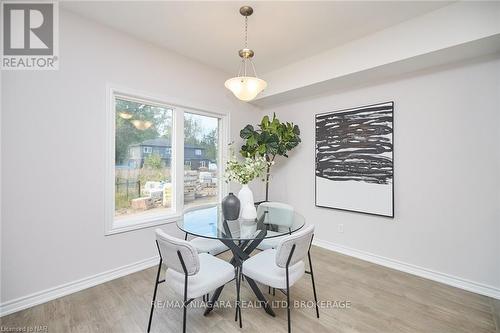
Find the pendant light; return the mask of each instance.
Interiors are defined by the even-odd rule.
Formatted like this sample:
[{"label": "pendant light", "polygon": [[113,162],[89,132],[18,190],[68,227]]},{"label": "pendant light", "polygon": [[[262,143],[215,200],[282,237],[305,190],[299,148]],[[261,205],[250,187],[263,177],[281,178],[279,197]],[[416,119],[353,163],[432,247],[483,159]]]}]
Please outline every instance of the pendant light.
[{"label": "pendant light", "polygon": [[120,113],[119,111],[119,116],[124,119],[127,120],[131,119],[133,117],[132,113],[125,111],[121,111]]},{"label": "pendant light", "polygon": [[146,120],[142,120],[134,119],[135,120],[131,120],[131,122],[137,130],[145,130],[151,127],[154,124],[150,121]]},{"label": "pendant light", "polygon": [[[225,87],[231,91],[237,98],[243,101],[251,101],[263,90],[267,87],[267,83],[263,80],[257,77],[254,65],[251,58],[254,56],[254,51],[248,48],[248,39],[247,34],[248,20],[248,16],[252,15],[253,11],[252,7],[248,6],[244,6],[239,9],[241,15],[245,17],[245,32],[244,49],[239,50],[238,54],[242,59],[237,76],[227,80],[225,83]],[[251,69],[253,72],[253,76],[247,71]]]}]

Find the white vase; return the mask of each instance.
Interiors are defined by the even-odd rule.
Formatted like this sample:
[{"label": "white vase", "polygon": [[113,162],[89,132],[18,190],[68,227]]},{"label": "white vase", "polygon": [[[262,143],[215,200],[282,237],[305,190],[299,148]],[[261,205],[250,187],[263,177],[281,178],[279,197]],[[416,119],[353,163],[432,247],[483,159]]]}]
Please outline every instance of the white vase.
[{"label": "white vase", "polygon": [[240,214],[240,219],[245,220],[252,220],[256,219],[257,215],[254,203],[253,193],[252,192],[247,184],[244,184],[238,194],[238,198],[240,201],[240,205],[241,209]]}]

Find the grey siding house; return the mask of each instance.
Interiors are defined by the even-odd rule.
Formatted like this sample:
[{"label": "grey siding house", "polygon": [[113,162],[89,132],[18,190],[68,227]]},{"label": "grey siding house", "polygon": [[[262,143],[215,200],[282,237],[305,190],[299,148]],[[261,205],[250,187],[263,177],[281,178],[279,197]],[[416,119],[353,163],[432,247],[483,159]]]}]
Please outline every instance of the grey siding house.
[{"label": "grey siding house", "polygon": [[[140,168],[143,166],[145,158],[154,154],[159,155],[166,165],[170,165],[172,156],[171,142],[166,139],[158,138],[156,139],[146,140],[141,143],[129,145],[128,150],[129,157],[128,162],[128,166],[132,168]],[[190,167],[192,170],[196,170],[202,167],[208,167],[211,161],[206,157],[206,148],[195,145],[186,144],[184,148],[184,157],[185,165]]]}]

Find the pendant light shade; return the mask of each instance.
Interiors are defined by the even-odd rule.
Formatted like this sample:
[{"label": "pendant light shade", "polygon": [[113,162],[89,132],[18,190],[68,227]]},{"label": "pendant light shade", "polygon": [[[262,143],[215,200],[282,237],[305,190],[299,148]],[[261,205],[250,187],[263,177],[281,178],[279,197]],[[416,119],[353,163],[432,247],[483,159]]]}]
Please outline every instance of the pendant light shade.
[{"label": "pendant light shade", "polygon": [[131,120],[131,122],[134,126],[136,129],[141,130],[145,130],[151,127],[154,124],[150,121],[144,120],[140,120],[134,119],[136,120]]},{"label": "pendant light shade", "polygon": [[[247,5],[240,8],[240,14],[245,17],[245,41],[244,43],[245,47],[239,51],[239,55],[241,58],[241,64],[237,76],[227,80],[225,83],[225,87],[231,91],[234,95],[234,96],[243,101],[247,102],[252,100],[267,87],[267,83],[263,80],[257,77],[254,65],[252,59],[255,52],[247,47],[248,41],[247,35],[248,17],[253,13],[253,9]],[[247,72],[247,67],[253,71],[253,76]]]},{"label": "pendant light shade", "polygon": [[124,111],[120,112],[119,111],[119,116],[124,119],[127,120],[131,119],[133,117],[132,113]]},{"label": "pendant light shade", "polygon": [[243,101],[251,101],[261,92],[267,87],[267,83],[263,80],[256,77],[246,76],[240,76],[229,79],[225,82],[225,87],[231,91],[237,98]]}]

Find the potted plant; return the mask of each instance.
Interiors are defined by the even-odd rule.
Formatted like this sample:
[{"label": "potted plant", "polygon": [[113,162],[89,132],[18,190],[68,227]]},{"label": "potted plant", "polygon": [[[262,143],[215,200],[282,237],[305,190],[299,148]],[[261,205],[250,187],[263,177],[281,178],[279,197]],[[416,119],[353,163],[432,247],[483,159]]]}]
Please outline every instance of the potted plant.
[{"label": "potted plant", "polygon": [[256,130],[252,125],[246,125],[240,132],[240,137],[245,140],[240,152],[243,157],[250,158],[255,158],[258,156],[263,156],[267,162],[266,175],[265,179],[266,187],[266,192],[265,201],[269,201],[269,187],[271,167],[274,163],[276,156],[283,156],[288,158],[288,152],[297,146],[301,142],[300,135],[300,130],[298,126],[290,122],[282,123],[274,113],[271,121],[266,114]]},{"label": "potted plant", "polygon": [[238,198],[240,202],[241,212],[240,218],[246,220],[252,220],[256,218],[256,212],[254,204],[253,194],[248,185],[254,178],[262,177],[268,167],[268,163],[265,158],[261,156],[249,157],[244,158],[242,161],[237,160],[233,152],[232,156],[226,164],[225,173],[226,182],[233,181],[242,185],[242,187],[238,194]]}]

